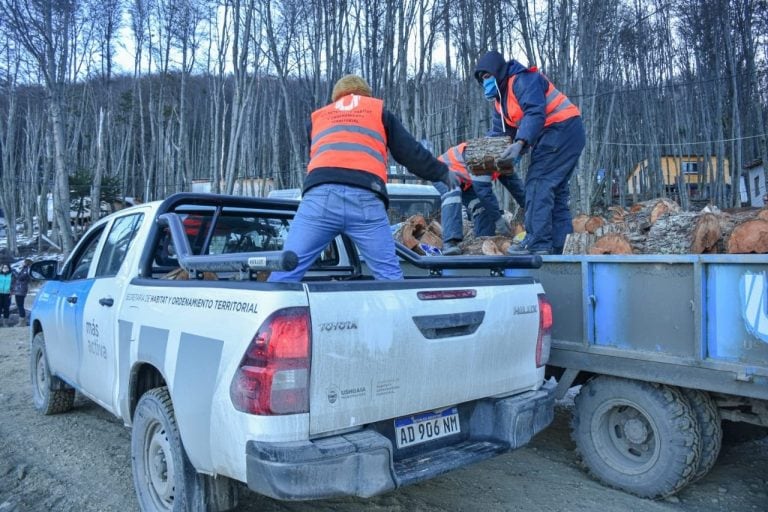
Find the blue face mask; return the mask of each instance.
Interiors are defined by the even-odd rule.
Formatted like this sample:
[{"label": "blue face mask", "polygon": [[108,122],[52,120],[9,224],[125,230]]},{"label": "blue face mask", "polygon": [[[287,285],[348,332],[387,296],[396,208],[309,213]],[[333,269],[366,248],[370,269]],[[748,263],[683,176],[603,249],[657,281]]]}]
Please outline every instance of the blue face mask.
[{"label": "blue face mask", "polygon": [[495,77],[489,77],[483,80],[483,84],[484,96],[488,101],[492,101],[496,99],[498,95],[498,89]]}]

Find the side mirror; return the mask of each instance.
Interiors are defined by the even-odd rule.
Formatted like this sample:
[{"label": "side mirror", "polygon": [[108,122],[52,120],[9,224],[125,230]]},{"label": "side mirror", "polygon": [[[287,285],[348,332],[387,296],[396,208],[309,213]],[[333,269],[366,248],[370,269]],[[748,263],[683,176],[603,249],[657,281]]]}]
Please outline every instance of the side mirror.
[{"label": "side mirror", "polygon": [[57,278],[58,260],[44,260],[42,261],[34,262],[30,267],[30,277],[34,280],[42,281],[45,280],[53,280]]}]

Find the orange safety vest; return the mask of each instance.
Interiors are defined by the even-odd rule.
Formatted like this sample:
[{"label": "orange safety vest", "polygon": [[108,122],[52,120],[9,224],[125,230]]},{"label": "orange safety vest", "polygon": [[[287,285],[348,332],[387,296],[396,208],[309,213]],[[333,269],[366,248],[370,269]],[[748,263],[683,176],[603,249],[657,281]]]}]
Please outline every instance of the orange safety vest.
[{"label": "orange safety vest", "polygon": [[335,102],[312,113],[311,145],[308,172],[324,167],[335,167],[368,172],[378,177],[386,183],[387,179],[387,138],[382,119],[383,111],[383,102],[378,99],[351,94],[342,97]]},{"label": "orange safety vest", "polygon": [[449,170],[458,172],[465,176],[469,180],[471,181],[471,177],[467,171],[463,155],[464,148],[466,147],[466,143],[464,142],[450,148],[444,153],[437,158],[448,166]]},{"label": "orange safety vest", "polygon": [[[542,74],[548,84],[545,96],[546,100],[545,113],[545,127],[580,115],[579,109],[562,93],[557,89],[553,85],[546,76]],[[494,103],[496,110],[502,117],[507,124],[512,127],[518,128],[524,114],[513,91],[513,87],[518,74],[516,74],[508,79],[506,98],[506,113],[502,112],[501,105],[497,99]],[[537,72],[537,67],[532,67],[527,70],[529,72]]]}]

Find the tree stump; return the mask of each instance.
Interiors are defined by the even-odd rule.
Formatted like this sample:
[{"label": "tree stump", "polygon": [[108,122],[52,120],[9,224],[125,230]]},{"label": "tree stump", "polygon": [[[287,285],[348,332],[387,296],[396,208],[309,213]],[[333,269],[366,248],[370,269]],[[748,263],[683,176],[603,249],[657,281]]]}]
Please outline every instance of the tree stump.
[{"label": "tree stump", "polygon": [[513,166],[505,167],[499,167],[496,161],[504,150],[511,144],[511,138],[504,136],[500,137],[487,137],[472,139],[468,141],[464,151],[464,160],[468,170],[473,174],[478,175],[487,175],[497,172],[504,174],[510,174],[514,171]]}]

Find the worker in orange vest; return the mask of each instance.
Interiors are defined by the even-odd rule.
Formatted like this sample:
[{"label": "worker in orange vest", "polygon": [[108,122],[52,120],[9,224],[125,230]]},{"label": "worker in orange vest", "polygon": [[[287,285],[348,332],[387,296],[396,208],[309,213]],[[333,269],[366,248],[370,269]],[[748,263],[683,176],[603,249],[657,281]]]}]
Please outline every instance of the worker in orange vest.
[{"label": "worker in orange vest", "polygon": [[382,101],[372,97],[371,88],[364,79],[356,75],[345,75],[335,85],[332,92],[332,103],[313,112],[308,130],[310,139],[310,159],[303,189],[302,201],[294,218],[283,249],[296,252],[299,265],[292,271],[271,273],[270,281],[299,281],[321,252],[341,233],[352,239],[376,279],[391,280],[403,278],[386,212],[389,200],[386,189],[388,149],[396,161],[426,180],[443,182],[450,190],[460,186],[457,177],[407,132],[398,119],[384,107]]},{"label": "worker in orange vest", "polygon": [[521,243],[510,248],[510,254],[540,254],[561,253],[568,233],[572,232],[572,221],[569,205],[569,181],[585,144],[585,133],[579,109],[540,72],[534,67],[527,67],[514,60],[506,61],[499,52],[489,51],[480,58],[475,69],[474,76],[483,88],[485,98],[494,104],[493,123],[489,135],[506,135],[511,137],[513,142],[500,157],[503,162],[519,162],[521,156],[527,152],[531,155],[525,179],[525,221],[526,237]]},{"label": "worker in orange vest", "polygon": [[[510,228],[501,215],[498,201],[492,189],[492,179],[499,179],[490,175],[472,175],[468,172],[464,159],[465,141],[450,148],[437,159],[447,164],[449,169],[457,174],[462,185],[460,190],[449,190],[440,181],[433,184],[441,195],[441,216],[443,239],[442,255],[459,255],[461,251],[458,245],[463,238],[462,205],[466,207],[473,224],[474,231],[476,236],[511,235]],[[525,203],[521,184],[513,196],[521,205]]]}]

